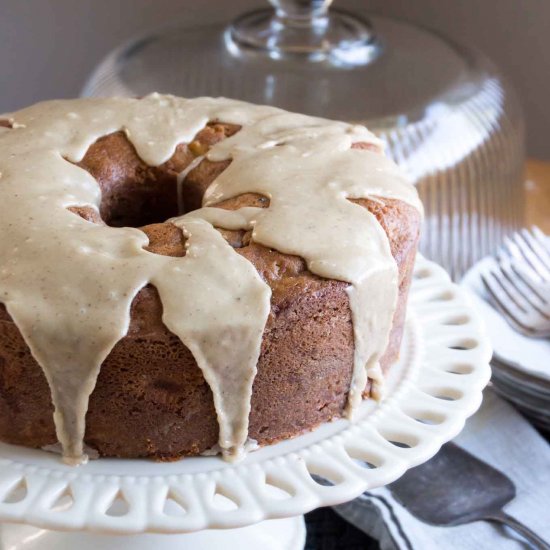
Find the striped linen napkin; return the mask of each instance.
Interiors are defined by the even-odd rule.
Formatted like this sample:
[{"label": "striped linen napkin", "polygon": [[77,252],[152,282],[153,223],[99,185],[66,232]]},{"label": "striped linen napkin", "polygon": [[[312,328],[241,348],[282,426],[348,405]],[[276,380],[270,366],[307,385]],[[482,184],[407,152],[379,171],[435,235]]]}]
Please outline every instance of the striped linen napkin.
[{"label": "striped linen napkin", "polygon": [[[517,497],[505,507],[505,511],[528,526],[544,539],[550,542],[550,445],[520,414],[488,388],[485,392],[482,408],[468,421],[464,431],[454,440],[457,444],[509,476],[516,486]],[[529,547],[515,532],[492,522],[479,522],[453,527],[437,527],[426,524],[416,519],[394,499],[388,488],[380,488],[369,492],[350,502],[333,508],[339,515],[372,537],[379,541],[381,550],[478,550],[489,549],[493,550],[524,549]]]}]

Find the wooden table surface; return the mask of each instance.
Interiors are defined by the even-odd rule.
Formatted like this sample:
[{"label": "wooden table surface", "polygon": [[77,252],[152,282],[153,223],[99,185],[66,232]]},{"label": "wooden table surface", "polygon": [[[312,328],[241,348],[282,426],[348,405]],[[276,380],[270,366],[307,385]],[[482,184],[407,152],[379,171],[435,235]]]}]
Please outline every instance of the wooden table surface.
[{"label": "wooden table surface", "polygon": [[526,164],[526,220],[528,224],[538,225],[546,234],[550,234],[550,162],[546,162],[530,159]]}]

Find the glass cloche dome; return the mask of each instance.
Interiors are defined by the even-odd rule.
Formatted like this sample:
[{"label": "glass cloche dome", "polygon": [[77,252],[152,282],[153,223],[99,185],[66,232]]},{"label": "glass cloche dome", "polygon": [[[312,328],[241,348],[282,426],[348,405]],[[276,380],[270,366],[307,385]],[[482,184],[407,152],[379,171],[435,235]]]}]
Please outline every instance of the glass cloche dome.
[{"label": "glass cloche dome", "polygon": [[446,267],[457,278],[476,260],[493,251],[504,237],[521,226],[523,219],[523,121],[517,98],[493,64],[479,52],[424,28],[396,19],[329,9],[330,0],[271,0],[272,8],[244,14],[230,24],[175,25],[125,44],[107,56],[90,77],[82,93],[86,96],[132,95],[142,96],[154,91],[190,97],[205,95],[230,97],[324,117],[364,123],[387,143],[387,153],[397,161],[417,185],[427,213],[421,245],[422,253]]}]

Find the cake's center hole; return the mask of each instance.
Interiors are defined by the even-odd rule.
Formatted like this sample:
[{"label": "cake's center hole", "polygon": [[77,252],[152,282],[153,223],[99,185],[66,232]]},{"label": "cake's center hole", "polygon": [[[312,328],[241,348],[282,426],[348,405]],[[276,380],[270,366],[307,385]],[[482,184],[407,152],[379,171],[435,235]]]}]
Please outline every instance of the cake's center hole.
[{"label": "cake's center hole", "polygon": [[184,182],[188,197],[178,197],[178,175],[185,172],[197,159],[201,159],[214,144],[234,134],[239,128],[238,126],[218,123],[210,123],[188,144],[181,144],[177,146],[173,156],[166,162],[159,166],[149,166],[139,157],[134,146],[123,132],[116,132],[98,139],[88,150],[79,166],[87,170],[97,181],[101,189],[101,202],[99,209],[103,222],[112,227],[141,227],[162,222],[200,207],[203,195],[207,187],[225,166],[212,166],[219,163],[211,163],[194,178],[192,173],[188,173],[189,185]]},{"label": "cake's center hole", "polygon": [[161,176],[157,179],[153,178],[144,180],[135,185],[131,183],[124,182],[121,186],[102,193],[102,198],[100,206],[100,216],[106,224],[113,227],[134,227],[138,228],[152,224],[161,223],[179,215],[177,195],[177,185],[174,178]]},{"label": "cake's center hole", "polygon": [[[98,183],[101,191],[101,201],[99,207],[100,219],[106,224],[113,227],[140,227],[161,222],[178,215],[177,184],[178,163],[174,163],[171,159],[163,165],[156,167],[147,166],[138,155],[135,148],[122,131],[103,136],[90,146],[83,159],[78,165],[88,171]],[[185,146],[179,146],[181,156],[187,152]],[[186,162],[183,158],[180,163]]]}]

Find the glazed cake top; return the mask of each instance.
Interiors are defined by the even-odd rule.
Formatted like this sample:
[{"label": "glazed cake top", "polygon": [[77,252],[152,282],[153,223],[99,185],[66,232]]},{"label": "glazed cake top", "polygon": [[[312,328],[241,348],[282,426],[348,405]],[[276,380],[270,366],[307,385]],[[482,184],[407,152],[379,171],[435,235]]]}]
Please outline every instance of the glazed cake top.
[{"label": "glazed cake top", "polygon": [[[0,129],[0,297],[45,374],[51,389],[57,434],[67,463],[82,463],[86,411],[102,362],[128,330],[131,300],[148,283],[156,286],[163,304],[163,322],[190,349],[212,390],[220,428],[219,445],[227,459],[242,456],[247,437],[251,393],[264,328],[270,308],[270,289],[247,260],[236,253],[215,228],[252,230],[252,241],[281,252],[301,256],[315,275],[347,282],[355,339],[354,368],[347,409],[350,415],[360,402],[368,378],[380,380],[378,361],[386,347],[398,294],[397,268],[385,232],[370,211],[348,200],[354,198],[393,198],[422,209],[415,188],[407,182],[394,163],[380,153],[380,141],[363,127],[315,118],[233,100],[207,98],[189,99],[153,94],[142,99],[119,98],[48,101],[4,116],[12,127]],[[168,161],[179,143],[189,143],[208,122],[221,122],[242,127],[236,134],[213,146],[205,156],[211,161],[232,160],[206,191],[202,208],[168,220],[182,230],[187,240],[185,257],[160,256],[146,251],[147,236],[136,228],[117,228],[86,222],[67,208],[84,205],[98,210],[102,197],[96,180],[77,165],[97,138],[123,130],[141,158],[152,167]],[[249,192],[267,196],[270,205],[265,208],[246,207],[232,212],[215,207],[218,202]],[[378,151],[351,149],[357,142],[370,144]]]}]

